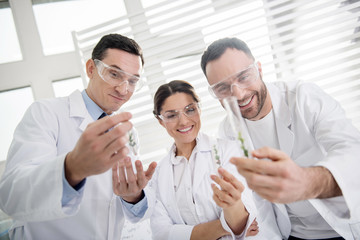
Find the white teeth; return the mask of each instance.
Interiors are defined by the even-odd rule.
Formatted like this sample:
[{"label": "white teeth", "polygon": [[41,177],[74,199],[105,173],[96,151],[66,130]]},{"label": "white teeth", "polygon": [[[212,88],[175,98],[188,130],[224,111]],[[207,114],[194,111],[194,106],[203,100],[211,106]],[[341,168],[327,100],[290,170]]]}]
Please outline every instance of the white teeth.
[{"label": "white teeth", "polygon": [[189,131],[192,127],[187,127],[189,128],[181,129],[182,130],[179,129],[180,132],[185,132]]},{"label": "white teeth", "polygon": [[242,103],[243,104],[238,104],[242,107],[245,106],[250,103],[250,102],[252,98],[251,96],[250,99],[249,97],[247,101]]}]

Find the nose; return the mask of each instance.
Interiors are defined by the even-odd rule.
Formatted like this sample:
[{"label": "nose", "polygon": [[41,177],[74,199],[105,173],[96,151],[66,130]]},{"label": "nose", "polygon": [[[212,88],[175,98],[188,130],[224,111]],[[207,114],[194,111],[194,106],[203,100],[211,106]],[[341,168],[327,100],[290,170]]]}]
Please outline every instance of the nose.
[{"label": "nose", "polygon": [[127,94],[128,90],[128,83],[129,82],[125,81],[116,86],[116,89],[120,94],[125,95]]},{"label": "nose", "polygon": [[231,96],[234,96],[238,99],[242,99],[245,95],[245,89],[240,87],[235,84],[232,84],[231,89]]},{"label": "nose", "polygon": [[180,124],[182,122],[186,122],[190,119],[189,118],[185,113],[186,112],[180,112],[179,117],[178,116]]}]

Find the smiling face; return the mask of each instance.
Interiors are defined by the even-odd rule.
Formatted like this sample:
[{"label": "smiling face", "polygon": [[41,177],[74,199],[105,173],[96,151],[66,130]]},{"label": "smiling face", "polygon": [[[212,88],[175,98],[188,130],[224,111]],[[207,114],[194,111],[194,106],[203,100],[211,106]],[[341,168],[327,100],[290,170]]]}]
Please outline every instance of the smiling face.
[{"label": "smiling face", "polygon": [[[232,86],[232,95],[238,99],[239,107],[244,118],[251,120],[259,120],[268,114],[272,107],[271,100],[266,87],[262,79],[262,69],[260,63],[257,63],[259,73],[259,77],[249,86],[245,88],[241,88],[237,86]],[[228,48],[220,57],[207,63],[206,68],[206,75],[210,86],[230,77],[242,70],[247,69],[250,65],[254,63],[252,58],[248,57],[244,52],[236,49]]]},{"label": "smiling face", "polygon": [[[99,76],[96,65],[92,59],[89,59],[86,65],[87,74],[90,80],[86,91],[90,98],[108,114],[110,114],[117,110],[125,103],[129,100],[133,93],[126,89],[126,83],[119,86],[113,86],[106,82]],[[142,68],[141,58],[139,56],[117,49],[107,49],[104,59],[98,59],[110,66],[121,70],[133,75],[138,76],[140,75]]]},{"label": "smiling face", "polygon": [[159,121],[162,126],[166,129],[168,133],[175,141],[177,148],[182,148],[186,146],[190,145],[194,147],[196,143],[196,138],[199,132],[201,125],[200,114],[195,114],[189,117],[185,115],[182,111],[188,106],[195,102],[192,96],[188,94],[180,92],[178,92],[166,98],[166,99],[161,107],[161,111],[160,114],[164,114],[167,112],[172,112],[176,110],[181,112],[179,117],[176,121],[170,122],[166,122],[160,119]]}]

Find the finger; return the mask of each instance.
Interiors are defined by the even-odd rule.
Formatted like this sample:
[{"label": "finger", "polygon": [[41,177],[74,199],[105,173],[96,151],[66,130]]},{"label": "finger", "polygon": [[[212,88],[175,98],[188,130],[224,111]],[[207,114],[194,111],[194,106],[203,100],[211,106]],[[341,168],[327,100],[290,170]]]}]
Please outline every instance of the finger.
[{"label": "finger", "polygon": [[113,190],[116,195],[119,195],[118,189],[119,185],[118,167],[118,163],[117,163],[113,165],[112,170],[112,176]]},{"label": "finger", "polygon": [[152,177],[155,171],[157,164],[156,162],[152,162],[148,167],[147,172],[146,170],[145,175],[148,181],[149,180],[152,178]]},{"label": "finger", "polygon": [[143,166],[140,160],[136,160],[135,165],[137,173],[136,172],[137,178],[137,183],[140,188],[143,189],[147,183],[147,182],[144,171],[143,170]]},{"label": "finger", "polygon": [[225,197],[225,195],[231,195],[234,199],[238,199],[241,197],[241,193],[240,191],[235,189],[233,185],[225,180],[215,175],[211,175],[212,180],[218,184],[221,188],[222,193],[223,191],[224,196],[220,196],[224,199],[222,200],[229,199],[228,197]]},{"label": "finger", "polygon": [[262,147],[262,148],[255,150],[252,153],[253,156],[260,159],[266,158],[270,159],[274,161],[278,161],[289,158],[287,154],[284,152],[277,149],[275,149],[268,147]]},{"label": "finger", "polygon": [[107,116],[99,120],[98,120],[91,124],[89,124],[88,128],[95,132],[97,135],[101,135],[118,124],[123,122],[127,122],[132,117],[131,113],[127,112],[124,112],[110,116]]},{"label": "finger", "polygon": [[243,172],[250,171],[254,171],[255,169],[252,163],[253,163],[254,160],[250,158],[232,157],[230,160],[230,162],[236,166],[238,171],[242,176],[243,174]]},{"label": "finger", "polygon": [[[125,136],[123,136],[116,139],[114,139],[110,142],[108,142],[107,146],[105,146],[104,150],[104,154],[108,156],[112,156],[114,153],[117,154],[121,152],[121,149],[126,148],[127,148],[126,143],[128,142],[128,138]],[[124,155],[123,157],[125,157]]]},{"label": "finger", "polygon": [[119,183],[124,185],[127,186],[126,180],[125,167],[125,159],[129,157],[126,157],[124,158],[120,160],[119,159],[118,167],[118,171]]},{"label": "finger", "polygon": [[132,164],[131,159],[132,158],[128,157],[126,158],[125,159],[125,164],[127,179],[128,188],[134,191],[136,191],[138,190],[138,186],[136,180],[136,176],[134,172]]},{"label": "finger", "polygon": [[258,226],[258,222],[256,220],[256,218],[255,218],[252,223],[251,225],[256,226]]},{"label": "finger", "polygon": [[112,168],[112,178],[114,183],[118,183],[119,182],[118,167],[118,163],[115,163]]},{"label": "finger", "polygon": [[262,160],[258,160],[247,158],[240,158],[234,157],[230,159],[230,162],[234,164],[237,168],[238,172],[244,177],[251,173],[255,173],[264,175],[277,176],[283,175],[283,168],[284,170],[283,162],[277,162]]},{"label": "finger", "polygon": [[253,172],[246,172],[244,175],[244,176],[247,180],[247,182],[250,188],[257,188],[255,189],[263,188],[276,188],[276,190],[280,190],[279,187],[281,183],[282,179],[281,178],[269,175],[255,173]]},{"label": "finger", "polygon": [[[106,146],[107,147],[115,142],[115,146],[121,147],[125,145],[128,141],[128,135],[127,133],[130,128],[131,130],[132,125],[131,122],[125,122],[113,128],[112,130],[105,133],[100,136],[99,137],[100,141],[104,143]],[[120,138],[120,142],[119,140]]]},{"label": "finger", "polygon": [[220,176],[222,176],[224,180],[228,182],[233,185],[234,188],[242,192],[243,192],[244,188],[243,184],[229,172],[225,169],[223,168],[219,168],[218,173],[219,171]]},{"label": "finger", "polygon": [[[223,190],[221,190],[217,187],[216,186],[215,184],[212,184],[212,186],[214,194],[215,195],[220,199],[220,201],[226,204],[231,204],[235,201],[229,194],[229,193]],[[217,176],[213,175],[211,175],[216,177],[218,178]]]},{"label": "finger", "polygon": [[250,181],[248,181],[248,185],[250,189],[254,190],[256,192],[262,197],[272,202],[287,203],[287,196],[288,192],[289,191],[285,190],[290,188],[289,185],[290,183],[282,178],[275,177],[263,175],[258,175],[250,177],[249,176]]},{"label": "finger", "polygon": [[129,150],[121,150],[125,147],[128,140],[126,133],[126,129],[131,126],[131,123],[127,123],[128,126],[121,126],[117,127],[112,131],[107,133],[100,136],[91,136],[87,134],[86,138],[93,138],[94,140],[89,147],[92,150],[93,154],[99,154],[99,158],[103,161],[107,161],[111,160],[111,166],[116,162],[112,158],[114,153],[120,153],[115,160],[122,158],[126,156]]},{"label": "finger", "polygon": [[217,188],[215,184],[213,184],[212,182],[211,187],[213,191],[213,199],[218,206],[222,208],[229,206],[222,200],[222,199],[219,195],[221,192],[221,190]]},{"label": "finger", "polygon": [[[122,147],[124,148],[118,149],[115,151],[111,153],[107,153],[107,154],[111,154],[110,161],[110,162],[114,163],[118,161],[123,161],[124,158],[128,157],[129,150],[126,146]],[[106,155],[105,155],[106,157],[108,156]]]},{"label": "finger", "polygon": [[257,229],[255,230],[250,230],[247,234],[246,236],[254,236],[258,234],[259,230]]}]

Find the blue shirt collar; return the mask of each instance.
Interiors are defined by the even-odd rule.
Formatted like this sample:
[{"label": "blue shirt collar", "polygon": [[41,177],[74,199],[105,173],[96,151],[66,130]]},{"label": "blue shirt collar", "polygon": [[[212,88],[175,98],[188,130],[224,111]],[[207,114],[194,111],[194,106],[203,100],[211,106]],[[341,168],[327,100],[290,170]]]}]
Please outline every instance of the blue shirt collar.
[{"label": "blue shirt collar", "polygon": [[81,93],[87,109],[89,113],[93,119],[93,120],[97,120],[104,111],[90,98],[84,89]]}]

